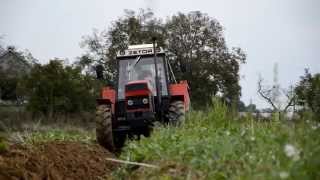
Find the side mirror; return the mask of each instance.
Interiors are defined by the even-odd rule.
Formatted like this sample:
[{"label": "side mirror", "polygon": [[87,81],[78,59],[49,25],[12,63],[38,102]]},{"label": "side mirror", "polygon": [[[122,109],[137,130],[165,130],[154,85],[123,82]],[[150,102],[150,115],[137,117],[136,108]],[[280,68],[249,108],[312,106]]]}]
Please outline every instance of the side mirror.
[{"label": "side mirror", "polygon": [[102,65],[98,65],[95,67],[96,75],[98,80],[103,80],[104,79],[103,70],[104,72],[104,67]]}]

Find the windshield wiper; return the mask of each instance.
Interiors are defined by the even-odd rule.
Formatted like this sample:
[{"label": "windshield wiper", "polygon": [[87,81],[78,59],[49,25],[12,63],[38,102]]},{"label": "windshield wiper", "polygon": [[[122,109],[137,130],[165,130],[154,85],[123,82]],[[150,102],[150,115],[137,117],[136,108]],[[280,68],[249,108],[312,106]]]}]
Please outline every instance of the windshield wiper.
[{"label": "windshield wiper", "polygon": [[132,68],[136,66],[139,62],[141,60],[141,56],[138,56],[137,59],[136,59],[134,64]]},{"label": "windshield wiper", "polygon": [[131,80],[131,72],[134,67],[138,64],[141,59],[141,56],[138,56],[135,60],[133,64],[132,62],[133,65],[130,64],[130,66],[128,70],[129,80]]}]

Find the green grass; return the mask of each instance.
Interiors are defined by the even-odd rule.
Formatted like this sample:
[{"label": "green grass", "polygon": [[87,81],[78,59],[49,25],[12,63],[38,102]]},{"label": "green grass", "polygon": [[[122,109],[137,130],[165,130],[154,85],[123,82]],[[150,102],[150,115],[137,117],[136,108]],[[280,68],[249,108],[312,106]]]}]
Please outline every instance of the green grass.
[{"label": "green grass", "polygon": [[[268,121],[259,122],[250,117],[244,119],[234,120],[224,105],[217,102],[206,111],[194,111],[188,114],[186,121],[180,127],[157,125],[151,137],[142,139],[138,141],[129,141],[119,158],[124,160],[147,163],[158,166],[160,168],[138,168],[124,165],[113,173],[115,179],[234,179],[320,179],[320,122],[308,120],[307,116],[296,122],[282,121]],[[0,141],[0,151],[6,151],[8,144],[3,140],[7,139],[11,142],[16,143],[34,144],[39,142],[56,141],[75,141],[89,143],[95,141],[95,134],[93,129],[64,124],[46,125],[38,122],[25,124],[19,131],[9,131]]]},{"label": "green grass", "polygon": [[3,152],[7,151],[8,146],[7,148],[7,142],[6,144],[5,138],[0,135],[0,154]]},{"label": "green grass", "polygon": [[75,130],[69,131],[58,129],[54,129],[46,132],[33,132],[28,134],[30,135],[25,136],[25,139],[26,143],[31,144],[40,142],[57,141],[72,141],[89,143],[94,141],[95,139],[95,135],[93,132],[89,132],[81,130]]},{"label": "green grass", "polygon": [[12,143],[20,143],[30,145],[41,142],[58,141],[73,141],[80,142],[91,143],[95,141],[95,131],[89,128],[79,127],[67,124],[45,125],[38,123],[31,123],[24,125],[22,129],[18,131],[10,131],[6,132],[7,139]]},{"label": "green grass", "polygon": [[124,166],[114,173],[116,178],[163,179],[320,179],[320,124],[314,121],[298,122],[259,122],[255,121],[251,118],[244,119],[236,121],[229,117],[227,108],[219,103],[215,103],[215,108],[209,109],[208,112],[191,112],[185,123],[179,127],[168,127],[160,126],[156,128],[150,138],[143,138],[139,141],[132,141],[128,143],[120,157],[125,160],[148,163],[159,166],[159,169],[141,168],[132,170],[132,167]]}]

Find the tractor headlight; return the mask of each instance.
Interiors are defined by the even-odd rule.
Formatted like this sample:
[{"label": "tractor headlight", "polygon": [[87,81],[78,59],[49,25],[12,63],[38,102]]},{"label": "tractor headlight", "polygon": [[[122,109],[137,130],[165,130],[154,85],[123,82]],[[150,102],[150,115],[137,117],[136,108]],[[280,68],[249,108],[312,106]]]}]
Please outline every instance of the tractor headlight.
[{"label": "tractor headlight", "polygon": [[133,100],[128,100],[127,103],[130,107],[131,106],[134,104]]},{"label": "tractor headlight", "polygon": [[142,100],[143,104],[148,104],[149,102],[148,98],[143,98]]}]

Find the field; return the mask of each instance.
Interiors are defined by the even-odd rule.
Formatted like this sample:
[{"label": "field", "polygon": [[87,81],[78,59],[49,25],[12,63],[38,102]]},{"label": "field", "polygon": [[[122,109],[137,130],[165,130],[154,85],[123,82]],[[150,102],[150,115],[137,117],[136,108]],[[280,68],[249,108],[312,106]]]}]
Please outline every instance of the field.
[{"label": "field", "polygon": [[[138,141],[134,140],[128,141],[121,154],[114,155],[99,147],[94,140],[95,135],[93,129],[84,129],[80,127],[68,126],[51,128],[40,126],[33,128],[28,128],[24,131],[7,133],[6,138],[8,142],[2,142],[0,160],[0,179],[4,177],[17,177],[29,179],[37,179],[47,177],[55,179],[63,178],[80,179],[320,179],[320,126],[319,122],[303,119],[294,122],[288,121],[257,121],[250,117],[240,119],[230,117],[226,107],[216,102],[213,108],[209,108],[205,111],[194,111],[188,114],[186,121],[178,127],[170,126],[156,125],[151,138],[143,138]],[[129,162],[138,162],[148,164],[143,166],[108,161],[106,158],[120,159]]]}]

